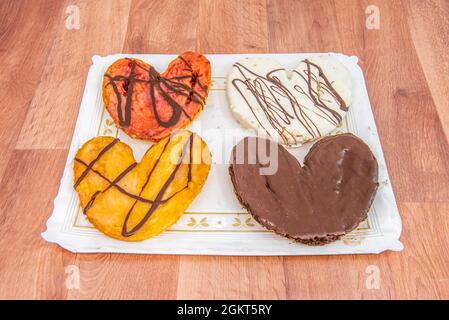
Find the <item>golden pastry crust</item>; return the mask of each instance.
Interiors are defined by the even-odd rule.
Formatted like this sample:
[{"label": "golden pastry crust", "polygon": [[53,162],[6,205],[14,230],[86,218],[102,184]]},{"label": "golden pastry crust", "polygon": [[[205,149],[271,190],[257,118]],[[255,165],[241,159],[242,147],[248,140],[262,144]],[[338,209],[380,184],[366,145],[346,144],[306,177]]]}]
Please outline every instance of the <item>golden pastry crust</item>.
[{"label": "golden pastry crust", "polygon": [[185,128],[199,113],[204,107],[208,94],[211,82],[211,72],[210,63],[206,57],[198,53],[192,52],[185,52],[172,61],[164,72],[160,74],[151,66],[138,59],[125,58],[115,61],[107,70],[103,79],[103,100],[106,108],[114,121],[116,126],[132,137],[156,142],[166,137],[176,129]]},{"label": "golden pastry crust", "polygon": [[206,144],[198,135],[186,130],[178,131],[154,145],[146,152],[140,163],[136,163],[131,148],[117,139],[110,137],[96,137],[85,143],[77,152],[74,162],[74,187],[79,195],[81,205],[89,221],[99,230],[110,237],[127,241],[140,241],[156,235],[164,231],[177,221],[201,190],[207,178],[211,164],[211,154]]}]

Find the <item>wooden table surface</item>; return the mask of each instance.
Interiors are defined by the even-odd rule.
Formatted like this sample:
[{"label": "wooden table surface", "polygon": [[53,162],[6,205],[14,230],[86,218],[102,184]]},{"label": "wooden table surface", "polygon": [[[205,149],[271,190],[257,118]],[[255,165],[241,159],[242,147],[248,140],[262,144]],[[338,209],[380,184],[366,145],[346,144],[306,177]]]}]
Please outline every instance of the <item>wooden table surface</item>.
[{"label": "wooden table surface", "polygon": [[[2,64],[0,79],[1,122],[0,135],[0,298],[47,298],[54,299],[133,298],[169,299],[242,298],[298,299],[309,298],[449,298],[449,58],[449,1],[351,0],[320,1],[310,0],[244,0],[230,1],[185,0],[170,1],[110,0],[98,1],[0,0],[0,57]],[[380,255],[287,257],[241,257],[98,254],[74,254],[43,240],[40,235],[51,212],[68,152],[92,55],[116,53],[178,53],[193,50],[209,53],[324,52],[335,51],[358,56],[364,73],[384,153],[403,222],[402,242],[406,248],[401,252],[386,252]],[[377,5],[380,15],[380,29],[367,29],[366,20],[371,14],[369,5]],[[79,8],[80,29],[69,29],[74,8]],[[80,270],[79,287],[73,284],[73,268]],[[374,286],[369,276],[380,275]]]}]

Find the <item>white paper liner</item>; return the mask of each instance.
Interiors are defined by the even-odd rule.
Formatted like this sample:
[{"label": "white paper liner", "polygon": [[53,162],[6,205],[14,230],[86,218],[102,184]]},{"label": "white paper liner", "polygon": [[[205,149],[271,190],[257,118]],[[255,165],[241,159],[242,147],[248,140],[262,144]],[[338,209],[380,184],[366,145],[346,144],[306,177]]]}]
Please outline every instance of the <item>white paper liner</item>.
[{"label": "white paper liner", "polygon": [[[102,102],[101,83],[107,67],[120,57],[134,57],[150,63],[161,72],[176,55],[117,54],[104,57],[94,56],[88,75],[76,126],[58,194],[54,202],[54,210],[47,223],[47,229],[42,235],[45,240],[55,243],[72,252],[106,252],[164,254],[235,255],[316,255],[378,253],[387,250],[401,251],[404,247],[399,240],[402,226],[387,170],[369,100],[362,71],[358,65],[358,58],[332,53],[350,70],[353,83],[353,103],[341,127],[334,132],[352,132],[368,144],[378,160],[380,185],[368,218],[355,230],[338,241],[327,245],[314,247],[296,243],[266,230],[251,218],[237,201],[228,173],[228,165],[222,162],[228,158],[233,145],[246,132],[233,118],[228,107],[225,84],[227,74],[233,63],[245,57],[263,56],[276,59],[288,69],[292,69],[304,58],[320,54],[248,54],[206,55],[211,62],[213,84],[205,107],[199,117],[187,128],[200,134],[207,143],[212,152],[214,162],[208,179],[201,193],[194,201],[184,215],[166,232],[142,242],[128,242],[112,239],[99,232],[87,221],[82,213],[77,195],[73,188],[73,159],[76,152],[83,143],[98,135],[117,136],[132,147],[138,162],[151,143],[131,139],[115,127]],[[312,143],[302,147],[288,150],[302,161]]]}]

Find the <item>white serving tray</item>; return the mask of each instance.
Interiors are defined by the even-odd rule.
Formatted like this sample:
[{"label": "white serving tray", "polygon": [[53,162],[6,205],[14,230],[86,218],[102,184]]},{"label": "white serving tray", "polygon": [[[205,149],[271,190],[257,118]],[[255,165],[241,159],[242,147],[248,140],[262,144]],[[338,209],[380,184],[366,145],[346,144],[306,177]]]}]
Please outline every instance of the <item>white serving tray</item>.
[{"label": "white serving tray", "polygon": [[[228,160],[233,146],[245,133],[244,129],[236,122],[229,111],[225,84],[227,74],[233,63],[245,57],[263,56],[276,59],[286,67],[292,69],[303,59],[317,54],[247,54],[207,55],[212,67],[212,87],[205,108],[188,129],[199,133],[207,143],[212,152],[214,162],[208,179],[201,193],[175,225],[162,234],[142,242],[124,242],[107,237],[95,229],[85,218],[80,207],[78,197],[73,188],[73,157],[80,146],[90,138],[100,135],[116,136],[132,147],[138,162],[151,143],[134,140],[116,128],[103,105],[101,87],[103,75],[108,66],[120,57],[134,57],[148,62],[161,72],[176,55],[124,54],[110,55],[106,57],[94,56],[88,75],[76,126],[58,194],[54,202],[54,210],[47,223],[47,229],[42,235],[45,240],[56,243],[72,252],[107,252],[165,254],[230,255],[312,255],[378,253],[387,250],[402,250],[403,246],[399,240],[402,226],[386,167],[362,72],[356,58],[333,53],[350,71],[353,83],[353,103],[342,125],[335,132],[353,132],[370,146],[378,161],[380,186],[367,220],[361,223],[358,228],[338,241],[324,246],[313,247],[293,242],[264,229],[242,208],[235,197],[228,173]],[[289,150],[302,161],[312,143],[302,147]]]}]

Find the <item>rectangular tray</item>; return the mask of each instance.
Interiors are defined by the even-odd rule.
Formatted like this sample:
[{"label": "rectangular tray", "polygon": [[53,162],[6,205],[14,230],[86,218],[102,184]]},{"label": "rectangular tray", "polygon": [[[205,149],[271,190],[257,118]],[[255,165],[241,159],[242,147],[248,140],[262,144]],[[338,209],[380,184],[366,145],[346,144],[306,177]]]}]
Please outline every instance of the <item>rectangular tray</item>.
[{"label": "rectangular tray", "polygon": [[[174,226],[161,234],[142,242],[124,242],[107,237],[94,228],[83,215],[77,195],[73,188],[73,157],[84,142],[98,135],[115,136],[132,147],[137,162],[152,143],[132,139],[116,128],[103,105],[101,87],[103,75],[109,65],[121,57],[134,57],[150,63],[161,72],[176,55],[119,54],[105,57],[95,56],[89,71],[76,126],[58,194],[54,202],[54,210],[47,223],[47,229],[42,235],[45,240],[56,243],[68,250],[75,252],[109,252],[163,254],[234,255],[311,255],[377,253],[387,250],[402,250],[403,246],[399,240],[402,226],[387,170],[368,96],[362,71],[357,63],[358,58],[332,53],[349,69],[353,83],[353,103],[341,126],[334,131],[354,133],[368,144],[378,160],[380,186],[368,217],[358,228],[338,241],[324,246],[313,247],[293,242],[264,229],[242,208],[235,197],[228,173],[227,161],[237,136],[242,136],[244,130],[234,119],[229,111],[226,93],[226,76],[233,63],[245,57],[267,57],[276,59],[288,69],[292,69],[304,58],[320,54],[243,54],[207,55],[212,67],[212,86],[205,108],[187,129],[197,132],[207,143],[212,152],[214,162],[208,179],[201,193]],[[288,150],[302,161],[312,144]]]}]

